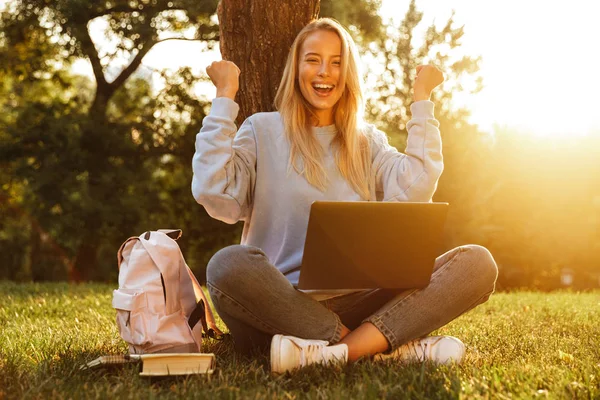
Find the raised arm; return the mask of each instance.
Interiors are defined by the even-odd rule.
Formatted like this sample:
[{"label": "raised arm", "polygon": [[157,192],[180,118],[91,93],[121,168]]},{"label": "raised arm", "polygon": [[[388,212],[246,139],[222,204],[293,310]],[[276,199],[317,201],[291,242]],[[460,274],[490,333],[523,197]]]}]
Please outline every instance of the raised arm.
[{"label": "raised arm", "polygon": [[432,90],[444,81],[443,74],[435,67],[428,65],[417,67],[417,76],[414,87],[414,102],[411,106],[412,117],[407,126],[408,134],[407,145],[405,153],[401,153],[388,144],[387,138],[383,132],[373,131],[373,167],[375,175],[377,199],[387,201],[408,201],[425,202],[430,201],[437,187],[437,183],[443,170],[442,145],[438,122],[434,116],[434,104],[429,100]]},{"label": "raised arm", "polygon": [[233,100],[238,88],[239,69],[233,63],[226,61],[218,61],[206,69],[217,90],[217,96],[213,101],[210,113],[204,118],[200,132],[196,135],[196,145],[192,163],[193,171],[192,192],[197,202],[202,205],[212,217],[228,223],[234,223],[249,216],[252,204],[254,183],[256,178],[256,143],[251,120],[247,119],[236,133],[235,121],[240,107]]}]

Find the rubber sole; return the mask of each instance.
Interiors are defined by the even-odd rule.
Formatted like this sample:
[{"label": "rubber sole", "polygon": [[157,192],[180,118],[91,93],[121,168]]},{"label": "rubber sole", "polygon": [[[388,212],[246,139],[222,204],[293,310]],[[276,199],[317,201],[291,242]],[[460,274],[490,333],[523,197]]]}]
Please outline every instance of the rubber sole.
[{"label": "rubber sole", "polygon": [[281,365],[279,355],[280,355],[280,351],[282,335],[274,335],[271,342],[270,353],[270,358],[271,374],[277,374],[281,373],[280,371]]}]

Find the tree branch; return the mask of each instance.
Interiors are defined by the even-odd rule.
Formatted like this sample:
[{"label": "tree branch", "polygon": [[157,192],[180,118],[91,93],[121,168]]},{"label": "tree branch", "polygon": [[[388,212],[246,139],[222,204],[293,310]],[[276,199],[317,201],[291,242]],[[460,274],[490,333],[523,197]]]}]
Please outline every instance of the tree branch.
[{"label": "tree branch", "polygon": [[134,58],[132,62],[120,73],[114,81],[109,84],[111,94],[112,93],[123,85],[126,80],[131,76],[140,65],[142,60],[145,56],[155,44],[159,42],[155,40],[147,40]]},{"label": "tree branch", "polygon": [[210,41],[219,41],[219,36],[220,35],[216,34],[213,36],[199,37],[194,38],[180,37],[171,37],[159,40],[154,43],[156,44],[172,40],[183,41],[205,41],[203,42]]},{"label": "tree branch", "polygon": [[99,58],[98,53],[92,40],[89,31],[87,27],[83,27],[83,32],[81,38],[82,49],[84,53],[90,61],[96,81],[98,87],[102,87],[107,85],[106,79],[104,75],[103,69]]},{"label": "tree branch", "polygon": [[167,38],[156,41],[155,44],[163,43],[164,42],[173,40],[184,41],[203,41],[204,39],[200,38],[196,38],[176,37],[169,37],[171,38]]},{"label": "tree branch", "polygon": [[[108,85],[111,87],[111,92],[113,92],[123,85],[126,80],[132,75],[139,66],[141,62],[144,57],[150,50],[156,44],[165,42],[173,40],[186,41],[203,41],[208,40],[203,38],[169,37],[171,38],[167,38],[159,40],[151,40],[145,43],[142,48],[135,57],[133,61],[123,70],[113,82]],[[218,40],[218,34],[216,39],[213,40]]]}]

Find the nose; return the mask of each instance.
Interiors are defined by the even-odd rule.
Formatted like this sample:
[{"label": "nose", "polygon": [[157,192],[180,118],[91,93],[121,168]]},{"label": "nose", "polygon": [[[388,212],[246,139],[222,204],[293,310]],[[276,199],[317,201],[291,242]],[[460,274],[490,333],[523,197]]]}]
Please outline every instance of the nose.
[{"label": "nose", "polygon": [[328,63],[324,62],[325,63],[321,63],[320,70],[319,68],[318,76],[323,77],[328,77],[329,75],[329,67]]}]

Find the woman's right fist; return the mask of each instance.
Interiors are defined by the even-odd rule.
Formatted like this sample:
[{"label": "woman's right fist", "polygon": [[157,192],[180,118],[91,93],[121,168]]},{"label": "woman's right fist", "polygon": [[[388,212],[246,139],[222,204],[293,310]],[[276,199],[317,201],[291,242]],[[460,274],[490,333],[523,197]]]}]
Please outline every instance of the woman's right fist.
[{"label": "woman's right fist", "polygon": [[222,60],[213,62],[207,67],[206,71],[209,77],[217,89],[217,97],[227,97],[233,100],[239,88],[239,78],[240,70],[233,62]]}]

